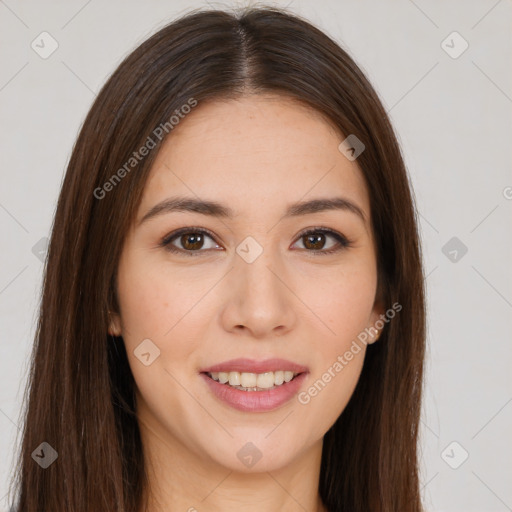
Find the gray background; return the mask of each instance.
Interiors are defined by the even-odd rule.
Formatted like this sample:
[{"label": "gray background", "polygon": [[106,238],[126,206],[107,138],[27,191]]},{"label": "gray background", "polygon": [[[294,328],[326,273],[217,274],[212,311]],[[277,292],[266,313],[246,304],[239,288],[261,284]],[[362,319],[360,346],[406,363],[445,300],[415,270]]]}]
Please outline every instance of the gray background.
[{"label": "gray background", "polygon": [[[512,383],[509,376],[512,363],[512,257],[511,215],[512,205],[511,145],[512,137],[512,58],[512,0],[450,1],[298,1],[277,3],[307,17],[343,45],[365,71],[379,93],[396,127],[415,191],[420,218],[428,299],[428,355],[421,443],[423,497],[428,511],[500,512],[512,509]],[[44,237],[48,237],[60,184],[78,130],[97,91],[124,56],[158,28],[193,7],[220,7],[246,4],[181,1],[0,1],[0,106],[1,110],[0,225],[2,242],[0,281],[0,511],[7,509],[7,481],[12,468],[20,411],[39,300]],[[31,48],[33,40],[39,52],[51,50],[51,39],[39,35],[45,30],[58,42],[58,49],[45,60]],[[455,31],[470,45],[462,54],[464,42]]]}]

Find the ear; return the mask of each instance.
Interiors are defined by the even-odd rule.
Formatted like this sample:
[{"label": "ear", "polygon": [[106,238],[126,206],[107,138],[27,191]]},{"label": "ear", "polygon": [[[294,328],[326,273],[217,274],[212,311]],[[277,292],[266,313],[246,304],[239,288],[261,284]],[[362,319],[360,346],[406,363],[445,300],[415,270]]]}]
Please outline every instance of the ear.
[{"label": "ear", "polygon": [[115,337],[121,336],[122,331],[121,330],[121,322],[120,315],[111,311],[109,311],[109,321],[108,334],[112,336],[117,336]]}]

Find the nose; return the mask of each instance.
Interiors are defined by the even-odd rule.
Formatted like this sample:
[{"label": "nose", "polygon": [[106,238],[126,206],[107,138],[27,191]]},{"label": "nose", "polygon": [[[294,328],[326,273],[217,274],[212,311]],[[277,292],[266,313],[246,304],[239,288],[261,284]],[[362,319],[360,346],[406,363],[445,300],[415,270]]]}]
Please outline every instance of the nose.
[{"label": "nose", "polygon": [[251,262],[236,254],[233,263],[234,267],[225,283],[227,291],[221,317],[224,329],[229,332],[245,332],[252,337],[258,339],[271,338],[283,335],[293,329],[297,320],[296,309],[299,302],[291,290],[291,278],[277,256],[269,250],[263,250],[261,255]]}]

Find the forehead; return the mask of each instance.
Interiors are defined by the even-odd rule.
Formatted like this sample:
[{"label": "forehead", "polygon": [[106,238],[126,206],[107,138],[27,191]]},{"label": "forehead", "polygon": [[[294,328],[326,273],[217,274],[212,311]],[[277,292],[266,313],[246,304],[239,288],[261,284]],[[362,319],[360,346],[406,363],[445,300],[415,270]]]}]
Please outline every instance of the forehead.
[{"label": "forehead", "polygon": [[317,112],[293,100],[279,96],[252,95],[235,100],[213,101],[200,104],[180,121],[165,141],[153,165],[144,192],[141,206],[142,210],[171,195],[178,194],[227,202],[239,215],[257,213],[262,214],[262,205],[271,209],[280,205],[319,196],[326,197],[341,194],[357,203],[369,217],[368,195],[362,173],[355,161],[350,161],[339,151],[338,146],[345,136],[340,133]]}]

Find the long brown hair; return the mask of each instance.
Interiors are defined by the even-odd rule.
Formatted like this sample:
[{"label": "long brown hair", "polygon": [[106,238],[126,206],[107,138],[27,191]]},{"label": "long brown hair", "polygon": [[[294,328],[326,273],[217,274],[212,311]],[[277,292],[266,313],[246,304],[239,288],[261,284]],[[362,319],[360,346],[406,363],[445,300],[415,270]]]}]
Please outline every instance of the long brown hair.
[{"label": "long brown hair", "polygon": [[[347,407],[324,437],[319,489],[322,500],[330,511],[421,512],[417,449],[425,342],[424,288],[417,214],[405,166],[389,118],[367,78],[345,51],[327,35],[299,17],[281,9],[259,7],[231,13],[219,10],[191,12],[161,29],[126,57],[100,91],[84,122],[73,150],[57,205],[45,269],[42,298],[25,399],[22,436],[15,476],[16,512],[141,512],[145,507],[148,482],[134,404],[134,383],[122,339],[107,336],[108,311],[116,311],[115,277],[123,241],[137,209],[150,168],[165,137],[155,137],[156,127],[168,126],[162,135],[172,134],[171,117],[193,98],[200,104],[208,100],[233,98],[248,93],[279,93],[295,99],[323,114],[344,135],[353,134],[366,145],[357,160],[368,188],[377,253],[379,289],[386,307],[398,302],[403,308],[385,327],[379,341],[368,347],[360,380]],[[46,469],[36,463],[35,450],[48,450],[47,442],[59,455]],[[155,147],[142,159],[130,160],[151,137]]]}]

